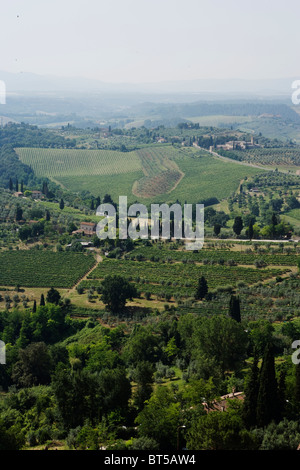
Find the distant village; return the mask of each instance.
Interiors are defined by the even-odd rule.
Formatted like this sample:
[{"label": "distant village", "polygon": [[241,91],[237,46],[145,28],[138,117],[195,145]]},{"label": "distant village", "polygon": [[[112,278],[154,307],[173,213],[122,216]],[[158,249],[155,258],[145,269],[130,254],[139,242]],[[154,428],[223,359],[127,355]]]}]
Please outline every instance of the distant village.
[{"label": "distant village", "polygon": [[244,141],[229,141],[224,144],[214,146],[210,146],[210,151],[221,149],[226,150],[243,150],[253,148],[258,148],[262,146],[258,144],[254,141],[254,138],[252,135],[251,138],[250,142]]}]

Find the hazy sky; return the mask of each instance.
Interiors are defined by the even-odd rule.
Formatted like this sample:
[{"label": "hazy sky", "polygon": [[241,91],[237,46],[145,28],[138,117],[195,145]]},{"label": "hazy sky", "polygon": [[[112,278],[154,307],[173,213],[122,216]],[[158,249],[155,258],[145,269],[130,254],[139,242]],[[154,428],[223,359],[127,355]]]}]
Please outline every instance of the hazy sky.
[{"label": "hazy sky", "polygon": [[300,77],[300,62],[299,57],[300,31],[299,25],[300,9],[300,0],[168,0],[0,0],[0,70],[12,72],[29,72],[62,76],[78,76],[94,78],[109,82],[143,82],[206,78],[269,78]]}]

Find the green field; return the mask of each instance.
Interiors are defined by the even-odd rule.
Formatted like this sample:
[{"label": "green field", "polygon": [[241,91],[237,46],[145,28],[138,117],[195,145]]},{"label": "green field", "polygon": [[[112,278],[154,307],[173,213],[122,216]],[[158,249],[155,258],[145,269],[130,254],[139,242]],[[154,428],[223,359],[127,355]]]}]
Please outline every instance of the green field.
[{"label": "green field", "polygon": [[249,177],[261,172],[261,170],[254,168],[246,167],[233,163],[223,161],[206,153],[195,151],[192,157],[182,152],[175,160],[177,164],[185,176],[171,194],[173,199],[177,199],[181,202],[187,201],[196,202],[211,197],[215,197],[220,200],[227,197],[237,190],[240,182],[245,176]]},{"label": "green field", "polygon": [[56,252],[37,250],[21,250],[17,251],[8,251],[0,253],[0,262],[1,266],[0,275],[0,286],[14,286],[19,285],[23,287],[51,287],[70,288],[85,275],[87,271],[93,267],[95,260],[92,254],[87,254],[68,252]]},{"label": "green field", "polygon": [[109,150],[53,149],[27,148],[20,148],[16,150],[22,162],[32,167],[37,176],[46,176],[60,184],[65,188],[74,192],[90,191],[94,196],[110,194],[117,202],[119,195],[127,195],[130,201],[133,202],[132,187],[135,181],[143,177],[142,166],[139,158],[136,152],[122,152]]},{"label": "green field", "polygon": [[149,247],[143,246],[134,249],[128,256],[133,259],[154,260],[166,261],[167,262],[171,259],[174,261],[199,263],[208,262],[222,263],[225,264],[232,261],[239,265],[254,265],[256,260],[263,260],[267,265],[276,266],[297,266],[298,257],[298,253],[293,252],[293,247],[284,247],[282,253],[275,252],[273,253],[266,250],[256,252],[250,248],[246,251],[245,249],[237,250],[227,250],[223,248],[204,249],[204,248],[195,253],[184,249],[169,249],[165,247],[153,245]]},{"label": "green field", "polygon": [[229,154],[234,156],[241,161],[249,163],[263,165],[271,167],[278,166],[281,168],[284,167],[284,169],[291,170],[300,166],[300,148],[280,147],[278,148],[258,148],[242,150],[234,150],[229,152]]},{"label": "green field", "polygon": [[97,286],[104,276],[118,274],[134,282],[138,290],[157,295],[168,292],[172,297],[179,293],[184,297],[193,296],[197,283],[199,277],[203,275],[207,280],[210,289],[228,285],[235,286],[238,281],[243,281],[247,284],[252,284],[272,278],[283,273],[285,269],[272,268],[264,269],[260,269],[249,267],[210,265],[204,265],[180,263],[169,263],[146,261],[142,262],[129,260],[104,259],[88,276],[88,280],[82,282],[83,287]]},{"label": "green field", "polygon": [[122,152],[110,150],[92,150],[70,149],[52,149],[30,148],[20,148],[16,150],[21,160],[26,164],[32,167],[37,176],[45,176],[59,179],[61,177],[95,175],[100,176],[135,172],[141,169],[141,164],[136,152]]},{"label": "green field", "polygon": [[128,204],[138,200],[143,203],[162,202],[170,203],[175,201],[193,203],[212,197],[216,197],[220,200],[227,197],[237,190],[240,182],[245,176],[249,177],[262,171],[251,167],[244,167],[233,162],[227,162],[192,148],[175,148],[170,145],[149,147],[131,152],[123,152],[104,150],[83,150],[24,148],[17,149],[17,153],[22,161],[33,168],[37,176],[46,176],[61,184],[66,188],[74,192],[89,191],[96,196],[102,196],[108,192],[117,203],[119,196],[128,196]]},{"label": "green field", "polygon": [[[206,152],[200,151],[193,148],[179,149],[175,149],[171,154],[170,146],[166,158],[174,161],[179,169],[184,175],[172,191],[166,194],[157,194],[151,198],[151,202],[161,202],[171,203],[177,200],[182,203],[196,203],[208,198],[215,197],[221,200],[229,196],[238,189],[240,181],[246,176],[249,177],[265,171],[255,168],[242,166],[233,162],[231,163],[210,155]],[[140,198],[141,202],[148,203],[147,198]]]}]

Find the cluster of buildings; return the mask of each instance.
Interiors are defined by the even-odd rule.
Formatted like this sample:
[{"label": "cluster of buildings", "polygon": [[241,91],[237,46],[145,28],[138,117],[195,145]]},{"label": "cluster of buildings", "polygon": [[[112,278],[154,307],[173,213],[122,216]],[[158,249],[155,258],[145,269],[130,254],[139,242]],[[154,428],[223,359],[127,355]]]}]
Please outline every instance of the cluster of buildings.
[{"label": "cluster of buildings", "polygon": [[81,222],[80,227],[79,229],[72,232],[72,234],[78,234],[92,236],[96,234],[96,225],[95,223],[87,222]]},{"label": "cluster of buildings", "polygon": [[[218,145],[216,145],[215,149],[234,150],[243,150],[248,149],[261,147],[260,145],[255,142],[254,143],[254,138],[252,135],[251,138],[250,142],[244,141],[229,141],[224,144]],[[214,146],[210,146],[210,151],[214,150]]]},{"label": "cluster of buildings", "polygon": [[[35,191],[30,191],[32,199],[44,199],[45,196],[44,195],[41,191],[33,190]],[[20,198],[25,197],[23,192],[19,191],[14,193],[14,196]]]}]

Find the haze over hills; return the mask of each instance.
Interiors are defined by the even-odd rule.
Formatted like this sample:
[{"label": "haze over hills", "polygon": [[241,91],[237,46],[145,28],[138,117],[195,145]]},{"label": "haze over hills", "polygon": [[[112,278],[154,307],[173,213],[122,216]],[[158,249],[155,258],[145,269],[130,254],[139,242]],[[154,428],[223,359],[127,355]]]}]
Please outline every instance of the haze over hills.
[{"label": "haze over hills", "polygon": [[7,94],[6,105],[0,108],[0,126],[8,122],[24,122],[41,126],[58,127],[69,124],[84,128],[110,124],[114,127],[137,126],[155,127],[161,125],[172,127],[181,122],[193,121],[203,126],[232,127],[254,133],[261,132],[270,138],[293,139],[299,142],[300,136],[300,117],[292,103],[292,85],[296,78],[282,78],[266,80],[220,79],[179,80],[142,83],[110,83],[82,77],[62,77],[29,73],[13,73],[0,71],[0,79],[5,83]]},{"label": "haze over hills", "polygon": [[8,94],[13,93],[28,93],[71,92],[84,93],[90,92],[97,93],[126,93],[157,94],[207,94],[207,99],[213,95],[221,96],[224,95],[230,95],[238,97],[245,96],[286,97],[290,97],[292,88],[292,83],[297,77],[272,79],[261,79],[253,80],[234,78],[236,79],[220,79],[216,78],[208,79],[173,81],[166,81],[142,83],[125,83],[120,82],[110,83],[82,77],[62,77],[46,75],[40,75],[26,72],[14,73],[0,71],[0,79],[5,82]]}]

